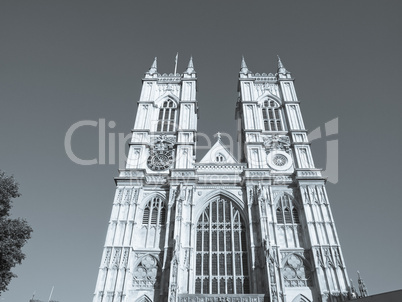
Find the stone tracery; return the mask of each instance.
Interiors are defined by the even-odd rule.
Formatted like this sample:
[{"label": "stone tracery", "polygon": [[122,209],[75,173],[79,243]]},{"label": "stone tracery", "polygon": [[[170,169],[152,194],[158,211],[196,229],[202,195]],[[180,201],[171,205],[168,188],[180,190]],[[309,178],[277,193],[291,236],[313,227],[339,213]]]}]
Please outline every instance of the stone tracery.
[{"label": "stone tracery", "polygon": [[133,272],[133,286],[143,288],[152,288],[158,286],[157,281],[158,272],[160,269],[158,262],[156,258],[150,255],[145,255],[141,260]]}]

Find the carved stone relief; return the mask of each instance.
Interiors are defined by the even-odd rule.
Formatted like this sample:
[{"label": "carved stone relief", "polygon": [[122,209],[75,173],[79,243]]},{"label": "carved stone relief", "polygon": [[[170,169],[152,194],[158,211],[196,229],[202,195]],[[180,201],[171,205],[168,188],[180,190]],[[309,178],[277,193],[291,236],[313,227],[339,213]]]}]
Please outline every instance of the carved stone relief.
[{"label": "carved stone relief", "polygon": [[150,255],[146,255],[146,256],[142,258],[140,262],[134,270],[133,273],[133,286],[139,288],[153,288],[154,286],[158,287],[157,281],[157,277],[159,268],[158,263],[156,258]]},{"label": "carved stone relief", "polygon": [[277,150],[282,150],[288,152],[289,152],[290,148],[290,140],[288,136],[287,136],[271,135],[273,136],[268,136],[263,138],[263,142],[266,150],[268,151]]},{"label": "carved stone relief", "polygon": [[311,281],[311,272],[304,263],[302,258],[295,254],[291,254],[286,260],[283,267],[282,272],[284,280],[285,286],[290,287],[305,287],[310,285]]},{"label": "carved stone relief", "polygon": [[129,253],[129,249],[127,248],[125,248],[123,254],[122,258],[121,265],[120,267],[127,268],[128,260]]},{"label": "carved stone relief", "polygon": [[105,256],[103,263],[104,268],[105,267],[109,267],[108,266],[110,262],[111,254],[111,248],[107,248]]},{"label": "carved stone relief", "polygon": [[121,248],[115,248],[114,250],[114,254],[113,259],[111,265],[114,268],[119,268],[120,258],[121,252]]},{"label": "carved stone relief", "polygon": [[118,191],[117,202],[119,203],[121,201],[124,189],[119,189]]}]

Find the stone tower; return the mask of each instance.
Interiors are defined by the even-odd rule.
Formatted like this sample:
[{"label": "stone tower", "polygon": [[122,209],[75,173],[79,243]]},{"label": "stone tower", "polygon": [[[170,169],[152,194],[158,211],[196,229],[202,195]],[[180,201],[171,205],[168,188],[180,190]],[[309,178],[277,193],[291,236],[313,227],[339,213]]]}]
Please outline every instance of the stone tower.
[{"label": "stone tower", "polygon": [[199,162],[195,162],[197,127],[196,73],[191,58],[185,72],[181,74],[158,74],[156,59],[144,78],[126,166],[115,180],[117,186],[93,302],[182,301],[281,301],[286,302],[329,301],[344,301],[349,299],[350,286],[321,171],[315,168],[294,85],[294,80],[279,59],[277,74],[254,73],[249,71],[243,57],[239,77],[239,95],[236,110],[239,128],[238,135],[241,156],[237,160],[224,145],[219,134],[215,144]]}]

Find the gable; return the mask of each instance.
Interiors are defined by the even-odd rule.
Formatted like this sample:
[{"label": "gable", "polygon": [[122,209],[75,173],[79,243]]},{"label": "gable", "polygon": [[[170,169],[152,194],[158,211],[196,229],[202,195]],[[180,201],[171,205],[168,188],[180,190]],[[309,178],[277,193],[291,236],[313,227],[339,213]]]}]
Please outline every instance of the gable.
[{"label": "gable", "polygon": [[220,139],[218,139],[218,140],[201,160],[199,163],[207,164],[236,164],[238,163],[236,159],[234,157],[225,147],[222,143]]}]

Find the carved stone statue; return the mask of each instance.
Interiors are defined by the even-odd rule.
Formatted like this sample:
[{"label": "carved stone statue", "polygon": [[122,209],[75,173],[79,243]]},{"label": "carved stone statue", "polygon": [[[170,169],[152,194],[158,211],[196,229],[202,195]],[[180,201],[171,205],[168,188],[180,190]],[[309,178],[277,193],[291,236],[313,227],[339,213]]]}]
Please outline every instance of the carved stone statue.
[{"label": "carved stone statue", "polygon": [[256,186],[257,197],[259,202],[267,202],[269,199],[268,193],[266,188],[264,185],[263,187],[260,181],[258,186]]},{"label": "carved stone statue", "polygon": [[176,200],[179,201],[184,201],[186,198],[185,189],[182,182],[178,185],[178,186],[176,190]]}]

